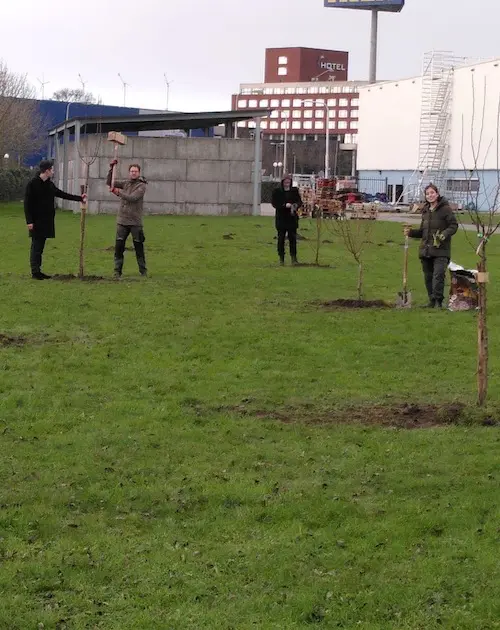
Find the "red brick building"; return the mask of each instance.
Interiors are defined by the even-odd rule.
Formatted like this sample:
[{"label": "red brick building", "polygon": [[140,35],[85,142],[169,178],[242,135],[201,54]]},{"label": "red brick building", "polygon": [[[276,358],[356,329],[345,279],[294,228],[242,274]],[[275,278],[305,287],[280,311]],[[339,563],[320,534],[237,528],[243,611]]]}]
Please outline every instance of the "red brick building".
[{"label": "red brick building", "polygon": [[[348,80],[348,52],[306,48],[273,48],[266,50],[265,67],[265,82],[260,84],[241,84],[239,93],[232,96],[232,109],[237,110],[260,107],[273,109],[271,116],[261,122],[264,140],[273,144],[273,151],[264,149],[264,167],[268,173],[273,161],[279,161],[279,152],[275,147],[285,142],[285,135],[300,172],[320,172],[324,161],[324,148],[327,129],[330,137],[330,162],[335,170],[339,162],[339,150],[349,150],[350,160],[357,141],[359,96],[358,86],[367,82],[353,82]],[[254,121],[238,123],[240,135],[246,135],[256,126]],[[296,159],[306,148],[298,143],[307,143],[309,156]],[[289,169],[294,165],[290,158]]]}]

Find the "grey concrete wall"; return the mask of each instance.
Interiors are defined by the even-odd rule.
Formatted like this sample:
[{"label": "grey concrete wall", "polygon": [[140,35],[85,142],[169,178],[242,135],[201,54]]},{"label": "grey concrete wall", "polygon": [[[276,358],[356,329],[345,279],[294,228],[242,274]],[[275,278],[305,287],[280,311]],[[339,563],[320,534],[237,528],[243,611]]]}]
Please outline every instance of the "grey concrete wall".
[{"label": "grey concrete wall", "polygon": [[[252,140],[217,138],[177,138],[173,137],[157,138],[133,137],[128,139],[127,145],[118,149],[119,164],[117,177],[126,179],[130,163],[138,163],[148,183],[144,204],[146,214],[184,214],[217,215],[251,214],[253,198],[253,171],[255,144]],[[116,213],[120,203],[109,191],[105,183],[110,161],[113,156],[113,146],[103,137],[101,141],[95,136],[81,138],[80,152],[88,161],[98,154],[89,168],[89,213]],[[76,148],[72,142],[69,149],[68,191],[79,195],[79,184],[84,182],[85,166],[76,153]],[[73,176],[76,162],[79,178]],[[72,207],[76,212],[80,209],[70,203],[65,207]]]}]

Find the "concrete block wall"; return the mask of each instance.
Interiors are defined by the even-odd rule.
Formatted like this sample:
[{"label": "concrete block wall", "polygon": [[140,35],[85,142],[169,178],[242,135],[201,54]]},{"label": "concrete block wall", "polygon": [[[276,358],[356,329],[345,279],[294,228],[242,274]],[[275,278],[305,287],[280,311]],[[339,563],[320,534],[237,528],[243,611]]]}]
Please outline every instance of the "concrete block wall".
[{"label": "concrete block wall", "polygon": [[[144,204],[145,214],[248,215],[252,213],[253,193],[253,170],[255,154],[255,142],[245,139],[207,138],[181,138],[171,137],[157,138],[133,137],[128,139],[127,145],[118,149],[118,179],[127,178],[130,163],[138,163],[148,183]],[[110,161],[113,157],[113,147],[104,136],[100,141],[96,136],[82,137],[80,153],[89,161],[92,156],[98,155],[89,167],[89,213],[117,213],[119,202],[109,191],[105,183]],[[84,182],[86,165],[79,159],[79,179],[74,178],[75,148],[72,144],[70,150],[68,190],[79,195],[79,184]],[[73,207],[71,203],[66,207]]]}]

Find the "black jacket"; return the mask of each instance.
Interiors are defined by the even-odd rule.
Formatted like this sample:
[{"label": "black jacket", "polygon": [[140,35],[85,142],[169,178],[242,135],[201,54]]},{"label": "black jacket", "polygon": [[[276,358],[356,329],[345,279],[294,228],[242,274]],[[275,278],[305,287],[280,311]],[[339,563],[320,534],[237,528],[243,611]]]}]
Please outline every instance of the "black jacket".
[{"label": "black jacket", "polygon": [[30,236],[34,236],[42,238],[55,238],[55,199],[56,197],[68,200],[81,202],[83,197],[70,194],[58,189],[50,179],[43,181],[39,175],[31,180],[26,187],[24,203],[24,209],[27,224],[33,224],[34,228],[30,232]]},{"label": "black jacket", "polygon": [[299,220],[298,215],[292,212],[290,208],[286,208],[287,203],[293,204],[296,206],[296,210],[303,205],[298,188],[292,186],[288,192],[283,189],[283,181],[280,186],[273,191],[272,196],[272,204],[276,211],[275,220],[276,229],[279,231],[297,229]]},{"label": "black jacket", "polygon": [[[446,198],[440,197],[437,205],[435,209],[431,210],[429,203],[425,204],[422,211],[422,218],[420,228],[410,230],[409,236],[413,238],[421,238],[419,253],[420,258],[451,257],[451,237],[457,232],[458,226],[457,220]],[[444,240],[435,239],[437,233],[444,235]]]}]

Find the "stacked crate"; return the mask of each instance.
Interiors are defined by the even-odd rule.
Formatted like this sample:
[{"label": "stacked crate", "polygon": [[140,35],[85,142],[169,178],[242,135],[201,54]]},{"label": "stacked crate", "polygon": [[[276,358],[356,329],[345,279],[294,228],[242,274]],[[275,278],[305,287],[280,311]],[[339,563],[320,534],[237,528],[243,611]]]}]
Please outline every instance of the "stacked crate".
[{"label": "stacked crate", "polygon": [[377,205],[372,203],[354,203],[347,206],[347,210],[351,219],[363,219],[376,220],[378,217],[378,212]]},{"label": "stacked crate", "polygon": [[302,208],[299,212],[299,215],[308,217],[312,216],[315,202],[315,194],[313,189],[309,186],[300,186],[299,189],[300,194],[303,204]]}]

